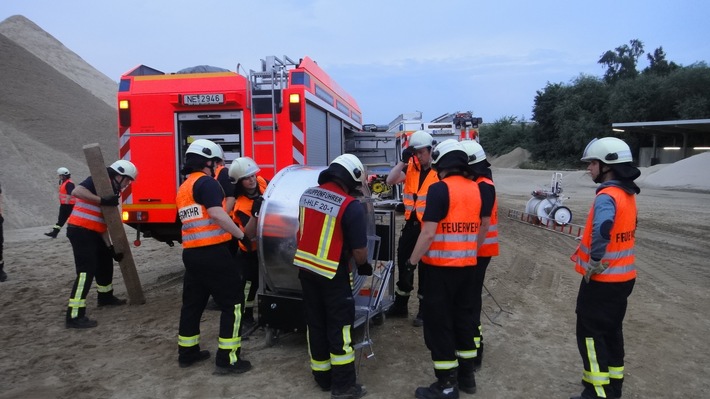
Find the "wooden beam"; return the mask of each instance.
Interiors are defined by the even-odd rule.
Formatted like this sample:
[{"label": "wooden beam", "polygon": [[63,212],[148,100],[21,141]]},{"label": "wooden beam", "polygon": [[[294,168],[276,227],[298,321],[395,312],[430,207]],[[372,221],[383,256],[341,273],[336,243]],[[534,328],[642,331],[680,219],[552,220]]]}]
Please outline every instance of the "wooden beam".
[{"label": "wooden beam", "polygon": [[[123,258],[119,263],[125,285],[126,285],[130,305],[145,304],[145,299],[137,272],[132,254],[122,221],[119,208],[115,206],[101,206],[104,219],[107,225],[110,238],[115,250],[123,254]],[[104,197],[114,195],[114,193],[99,144],[95,143],[83,146],[83,149],[97,193],[100,197]]]}]

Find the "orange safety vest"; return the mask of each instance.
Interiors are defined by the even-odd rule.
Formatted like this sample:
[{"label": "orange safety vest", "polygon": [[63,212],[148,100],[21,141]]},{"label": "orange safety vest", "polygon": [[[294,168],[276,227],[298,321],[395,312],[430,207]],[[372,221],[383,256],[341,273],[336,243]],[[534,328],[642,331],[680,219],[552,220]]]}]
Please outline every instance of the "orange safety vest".
[{"label": "orange safety vest", "polygon": [[[499,255],[498,226],[497,224],[498,220],[498,214],[497,197],[494,202],[490,218],[489,228],[482,246],[478,250],[478,257],[490,257]],[[493,180],[482,176],[477,179],[476,183],[480,185],[482,183],[488,184],[494,186]]]},{"label": "orange safety vest", "polygon": [[[245,232],[247,222],[252,216],[251,210],[254,200],[245,195],[240,195],[236,200],[232,215],[233,220],[242,231]],[[266,180],[260,176],[257,176],[258,189],[260,194],[264,193],[268,184]],[[257,244],[256,240],[251,240],[251,248],[247,248],[240,240],[239,245],[242,250],[251,252],[257,250]],[[244,215],[245,221],[240,218],[240,213]]]},{"label": "orange safety vest", "polygon": [[[635,195],[628,193],[619,187],[609,186],[598,191],[597,196],[603,193],[611,196],[615,203],[616,211],[614,223],[610,233],[611,240],[607,246],[605,254],[600,262],[608,262],[609,266],[604,272],[592,275],[591,280],[602,282],[625,282],[636,278],[635,257],[635,233],[637,222],[637,212]],[[594,213],[593,206],[587,220],[582,239],[576,251],[572,256],[572,260],[575,261],[575,270],[583,276],[589,267],[591,244],[592,240]]]},{"label": "orange safety vest", "polygon": [[107,228],[100,205],[93,202],[89,202],[79,198],[76,198],[76,202],[68,219],[67,224],[76,226],[100,233],[106,232]]},{"label": "orange safety vest", "polygon": [[356,199],[344,192],[336,183],[327,182],[319,186],[307,189],[302,195],[299,202],[299,216],[300,224],[297,238],[298,242],[297,249],[294,260],[294,265],[331,279],[335,276],[340,260],[344,243],[341,223],[343,214],[348,205]]},{"label": "orange safety vest", "polygon": [[232,235],[224,230],[215,222],[210,217],[205,206],[196,202],[193,195],[193,190],[195,182],[200,178],[207,175],[201,172],[192,172],[179,188],[176,199],[176,204],[178,208],[178,215],[182,223],[182,242],[183,248],[189,248],[200,247],[218,244],[231,240]]},{"label": "orange safety vest", "polygon": [[458,267],[475,266],[477,262],[477,237],[481,222],[480,213],[480,192],[477,184],[471,180],[462,176],[450,176],[441,180],[448,186],[449,200],[449,207],[447,215],[438,223],[434,238],[429,248],[421,260],[428,265],[443,267]]},{"label": "orange safety vest", "polygon": [[75,204],[77,199],[67,192],[67,187],[66,189],[67,184],[71,182],[71,181],[69,178],[60,184],[59,189],[59,200],[60,204]]},{"label": "orange safety vest", "polygon": [[414,161],[410,159],[405,176],[402,198],[405,209],[405,220],[409,220],[412,211],[414,211],[419,221],[421,221],[426,203],[426,197],[430,185],[439,181],[438,177],[435,171],[431,169],[420,188],[419,183],[421,171],[414,167]]}]

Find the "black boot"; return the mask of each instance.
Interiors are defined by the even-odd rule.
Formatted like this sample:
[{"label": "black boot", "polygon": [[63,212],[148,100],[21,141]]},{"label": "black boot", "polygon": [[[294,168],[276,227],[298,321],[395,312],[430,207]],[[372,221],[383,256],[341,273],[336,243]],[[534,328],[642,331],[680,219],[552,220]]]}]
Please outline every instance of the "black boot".
[{"label": "black boot", "polygon": [[393,305],[386,311],[385,316],[392,318],[404,318],[408,317],[408,304],[409,296],[395,295],[395,300]]},{"label": "black boot", "polygon": [[412,325],[416,327],[420,327],[424,324],[423,320],[422,311],[422,302],[420,298],[418,311],[416,316],[412,323]]},{"label": "black boot", "polygon": [[53,238],[57,238],[58,235],[62,227],[54,226],[52,230],[53,231],[51,231],[47,233],[43,233],[47,236]]},{"label": "black boot", "polygon": [[98,307],[111,306],[118,306],[126,304],[127,301],[124,299],[119,299],[113,295],[113,290],[105,293],[98,293],[97,305]]},{"label": "black boot", "polygon": [[330,370],[326,371],[312,371],[312,373],[316,382],[322,391],[326,392],[331,391],[332,385],[332,380]]},{"label": "black boot", "polygon": [[239,359],[234,363],[223,366],[217,365],[213,374],[218,375],[241,374],[250,370],[251,370],[252,366],[248,360]]},{"label": "black boot", "polygon": [[187,349],[181,347],[179,350],[178,362],[180,368],[185,368],[190,366],[196,363],[210,358],[210,352],[207,350],[200,350],[199,346],[191,348]]},{"label": "black boot", "polygon": [[459,359],[458,378],[458,384],[459,390],[464,392],[468,394],[476,394],[476,384],[474,372],[474,359]]},{"label": "black boot", "polygon": [[0,260],[0,282],[3,282],[7,280],[7,275],[5,271],[4,273],[4,260]]},{"label": "black boot", "polygon": [[415,390],[415,397],[418,399],[459,399],[459,391],[457,379],[458,369],[450,369],[452,370],[440,371],[435,371],[438,380],[428,387],[420,387]]},{"label": "black boot", "polygon": [[345,389],[333,389],[331,393],[331,399],[358,399],[363,397],[367,393],[366,388],[359,384],[355,384]]}]

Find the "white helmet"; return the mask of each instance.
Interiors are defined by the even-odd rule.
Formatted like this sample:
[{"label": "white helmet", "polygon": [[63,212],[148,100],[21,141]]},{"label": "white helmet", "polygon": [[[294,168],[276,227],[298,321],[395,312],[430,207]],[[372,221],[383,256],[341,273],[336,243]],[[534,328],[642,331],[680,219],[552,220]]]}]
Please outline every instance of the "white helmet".
[{"label": "white helmet", "polygon": [[594,138],[585,148],[581,161],[588,162],[594,160],[598,160],[607,164],[631,163],[633,160],[630,148],[623,140],[613,137],[605,137],[600,139]]},{"label": "white helmet", "polygon": [[344,154],[335,158],[331,163],[331,165],[336,164],[343,166],[347,171],[352,179],[357,183],[361,183],[364,175],[365,170],[362,163],[355,155],[349,154]]},{"label": "white helmet", "polygon": [[256,163],[251,158],[247,157],[241,157],[234,160],[231,164],[229,170],[229,176],[233,182],[237,182],[241,179],[258,173],[260,169]]},{"label": "white helmet", "polygon": [[64,176],[70,176],[70,171],[65,167],[61,167],[57,169],[57,175]]},{"label": "white helmet", "polygon": [[137,169],[134,164],[129,161],[125,160],[118,160],[110,165],[110,169],[114,170],[118,175],[129,177],[132,181],[136,179],[138,173]]},{"label": "white helmet", "polygon": [[432,151],[431,158],[432,156],[432,167],[439,170],[458,167],[465,168],[468,164],[468,156],[464,148],[461,143],[454,139],[448,139],[436,145]]},{"label": "white helmet", "polygon": [[422,130],[418,130],[413,133],[409,138],[409,146],[417,150],[423,148],[428,147],[432,147],[435,143],[432,136],[427,132]]},{"label": "white helmet", "polygon": [[196,154],[208,159],[212,159],[217,158],[220,160],[224,160],[224,154],[221,146],[209,140],[205,139],[197,139],[191,143],[186,151],[187,154],[191,153]]},{"label": "white helmet", "polygon": [[474,140],[464,140],[460,142],[460,143],[468,156],[468,164],[471,165],[476,164],[486,159],[486,155],[484,149],[479,143]]}]

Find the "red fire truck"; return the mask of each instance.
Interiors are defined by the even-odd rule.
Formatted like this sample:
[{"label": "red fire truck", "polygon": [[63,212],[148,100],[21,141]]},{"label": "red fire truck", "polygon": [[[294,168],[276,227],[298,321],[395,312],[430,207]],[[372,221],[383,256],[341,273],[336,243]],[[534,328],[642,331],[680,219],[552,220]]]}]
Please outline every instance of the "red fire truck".
[{"label": "red fire truck", "polygon": [[362,130],[362,116],[357,102],[308,56],[295,63],[291,58],[270,56],[261,60],[261,71],[251,70],[247,76],[231,71],[214,68],[197,67],[169,74],[140,64],[121,77],[118,93],[119,158],[132,161],[139,169],[139,177],[123,194],[123,221],[138,231],[137,243],[141,234],[170,244],[180,240],[180,226],[177,216],[175,200],[177,190],[184,177],[180,175],[185,151],[192,141],[199,138],[211,139],[224,148],[226,165],[239,156],[251,156],[260,167],[262,176],[270,179],[282,168],[292,164],[325,165],[345,150],[347,138]]}]

